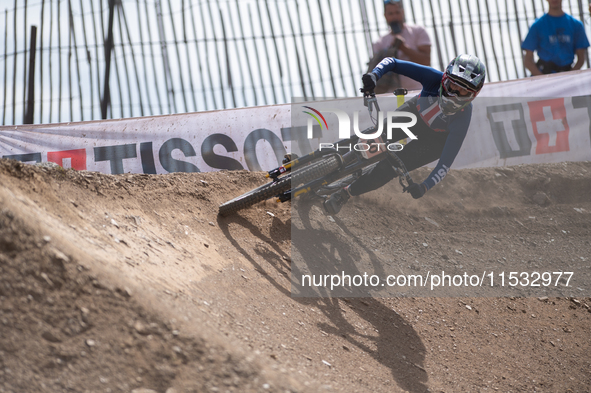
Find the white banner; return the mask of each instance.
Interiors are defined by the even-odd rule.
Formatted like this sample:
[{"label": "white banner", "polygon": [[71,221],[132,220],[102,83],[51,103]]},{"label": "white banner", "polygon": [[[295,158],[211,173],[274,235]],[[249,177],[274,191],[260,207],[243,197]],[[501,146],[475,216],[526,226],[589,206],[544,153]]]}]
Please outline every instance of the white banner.
[{"label": "white banner", "polygon": [[[269,170],[279,165],[284,154],[294,148],[294,153],[306,153],[310,145],[305,127],[291,127],[291,109],[306,104],[293,104],[175,115],[59,124],[0,127],[0,156],[31,163],[52,161],[65,167],[109,173],[158,173],[211,171],[225,169]],[[454,164],[454,168],[512,165],[517,164],[591,160],[590,116],[591,112],[591,70],[586,70],[486,85],[474,104],[473,117],[468,135]],[[338,101],[340,106],[350,100],[361,102],[361,97]],[[329,125],[337,121],[336,116],[330,114]],[[382,107],[384,111],[395,109]]]},{"label": "white banner", "polygon": [[49,125],[16,126],[0,128],[0,156],[31,163],[52,161],[65,167],[116,174],[125,173],[140,173],[159,174],[173,172],[195,172],[228,169],[268,170],[274,168],[289,148],[290,105],[274,106],[198,113]]},{"label": "white banner", "polygon": [[590,130],[591,96],[542,98],[482,98],[478,97],[475,101],[472,121],[468,133],[454,164],[454,168],[485,167],[571,161],[591,161],[591,134]]}]

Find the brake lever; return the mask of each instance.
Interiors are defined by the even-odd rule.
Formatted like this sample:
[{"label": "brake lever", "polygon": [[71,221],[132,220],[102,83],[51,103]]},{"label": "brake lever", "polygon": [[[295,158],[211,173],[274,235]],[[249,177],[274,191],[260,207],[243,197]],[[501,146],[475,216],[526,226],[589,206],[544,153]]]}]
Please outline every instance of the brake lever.
[{"label": "brake lever", "polygon": [[372,106],[376,106],[377,104],[377,98],[375,97],[375,93],[374,95],[368,96],[369,95],[364,95],[364,106],[368,107],[368,108],[371,113],[372,109]]},{"label": "brake lever", "polygon": [[364,96],[364,106],[368,108],[369,113],[371,118],[374,108],[379,114],[380,110],[375,93],[373,90],[369,91],[363,89],[359,89],[363,92]]}]

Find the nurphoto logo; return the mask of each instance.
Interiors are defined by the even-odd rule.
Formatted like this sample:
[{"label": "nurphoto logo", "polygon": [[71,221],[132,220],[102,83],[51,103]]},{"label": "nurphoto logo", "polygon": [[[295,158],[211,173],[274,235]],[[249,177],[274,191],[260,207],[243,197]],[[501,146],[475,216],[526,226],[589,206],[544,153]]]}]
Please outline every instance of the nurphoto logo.
[{"label": "nurphoto logo", "polygon": [[[360,131],[359,126],[359,111],[353,111],[353,130],[355,134],[359,139],[358,143],[341,144],[327,143],[320,143],[319,149],[344,149],[360,151],[372,151],[385,149],[389,151],[399,151],[403,149],[404,145],[398,142],[390,143],[383,143],[381,136],[384,131],[384,112],[380,111],[377,112],[377,127],[374,132]],[[400,129],[412,140],[418,139],[416,135],[410,131],[410,127],[414,126],[417,122],[417,116],[411,112],[397,111],[388,111],[386,114],[386,136],[387,140],[392,140],[392,131],[396,128]],[[351,121],[348,113],[341,109],[323,109],[323,111],[335,114],[338,119],[339,128],[338,132],[339,139],[346,139],[350,137]],[[307,135],[308,139],[313,139],[313,128],[315,121],[319,125],[321,129],[329,129],[325,116],[320,111],[308,106],[303,106],[310,111],[302,111],[310,116],[307,125]],[[410,119],[406,122],[400,122],[400,117]]]}]

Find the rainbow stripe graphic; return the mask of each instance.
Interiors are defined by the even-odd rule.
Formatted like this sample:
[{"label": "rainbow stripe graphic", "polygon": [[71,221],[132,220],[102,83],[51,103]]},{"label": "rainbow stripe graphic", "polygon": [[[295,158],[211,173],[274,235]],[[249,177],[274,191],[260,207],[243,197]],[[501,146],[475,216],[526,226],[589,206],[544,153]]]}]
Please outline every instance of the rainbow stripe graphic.
[{"label": "rainbow stripe graphic", "polygon": [[[320,117],[324,123],[326,130],[328,130],[328,126],[326,121],[323,115],[317,110],[308,106],[305,106],[303,107],[309,109],[314,112],[315,114],[305,111],[302,111],[307,114],[308,114],[314,118],[317,121],[321,128],[322,130],[322,123],[321,123],[319,118],[318,117],[319,116]],[[315,116],[316,113],[318,116]]]}]

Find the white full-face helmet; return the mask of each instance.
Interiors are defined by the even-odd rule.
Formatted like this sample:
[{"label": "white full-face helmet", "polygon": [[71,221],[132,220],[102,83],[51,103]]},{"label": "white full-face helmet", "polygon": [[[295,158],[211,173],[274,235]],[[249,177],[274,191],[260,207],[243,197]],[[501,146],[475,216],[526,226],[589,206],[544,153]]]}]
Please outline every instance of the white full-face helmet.
[{"label": "white full-face helmet", "polygon": [[457,112],[474,100],[480,91],[484,83],[486,76],[486,67],[477,57],[472,55],[462,54],[451,61],[443,75],[442,81],[439,93],[439,105],[444,114],[452,114]]}]

